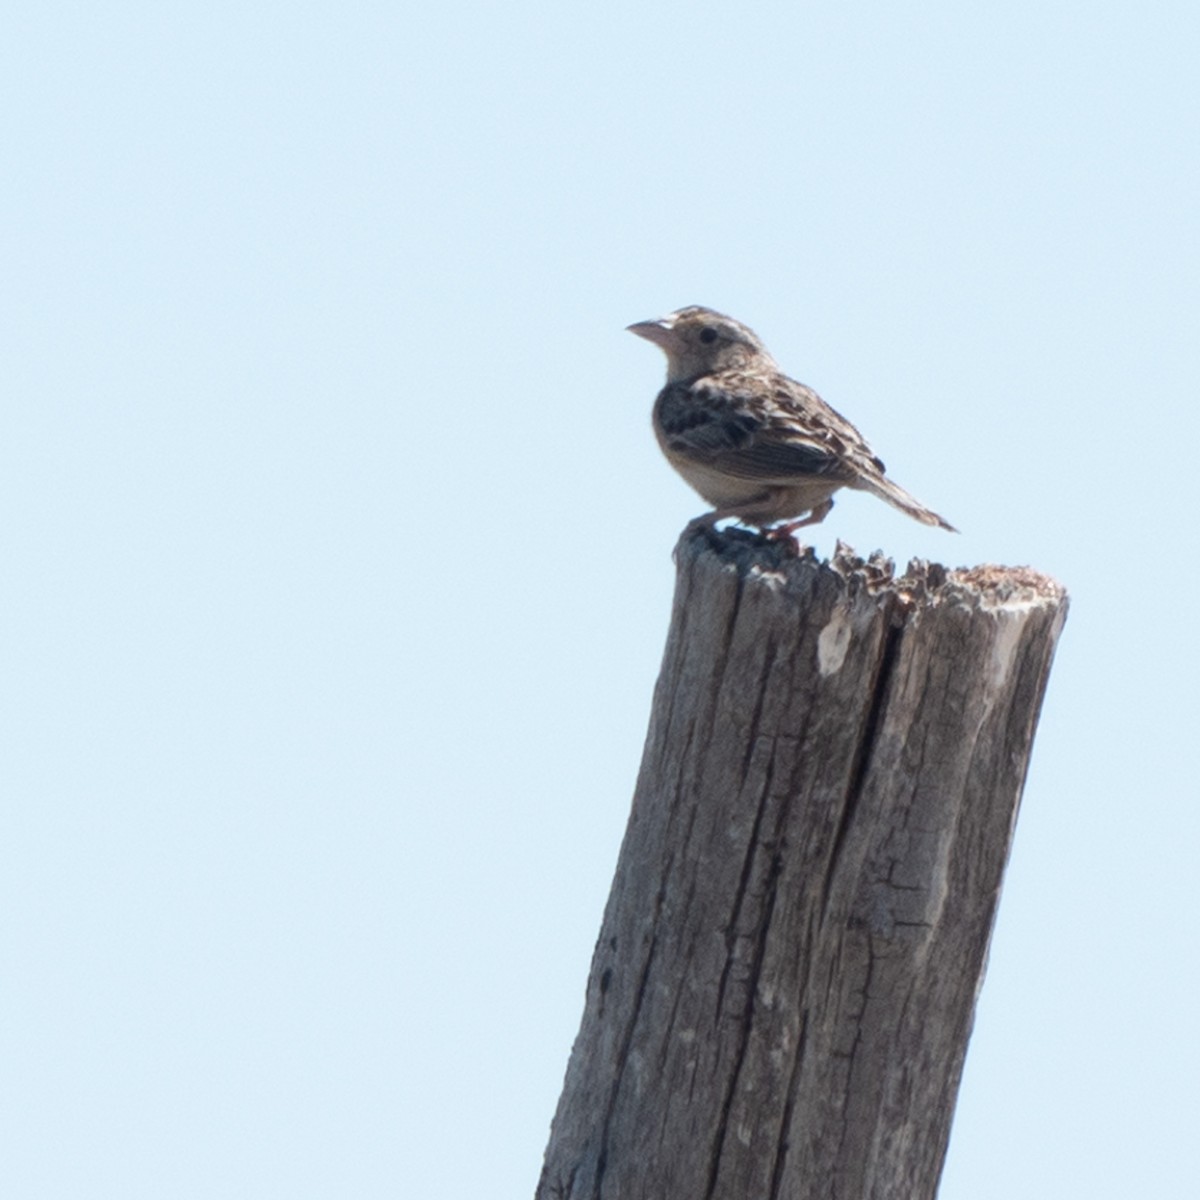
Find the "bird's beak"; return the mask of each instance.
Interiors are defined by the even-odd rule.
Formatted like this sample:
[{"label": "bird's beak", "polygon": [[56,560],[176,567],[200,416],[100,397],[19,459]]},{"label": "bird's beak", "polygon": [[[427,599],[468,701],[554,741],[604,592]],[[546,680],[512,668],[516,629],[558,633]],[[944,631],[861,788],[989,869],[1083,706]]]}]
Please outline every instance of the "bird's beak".
[{"label": "bird's beak", "polygon": [[666,353],[673,353],[678,347],[678,338],[673,329],[673,322],[670,317],[661,319],[638,322],[628,326],[627,330],[661,347]]}]

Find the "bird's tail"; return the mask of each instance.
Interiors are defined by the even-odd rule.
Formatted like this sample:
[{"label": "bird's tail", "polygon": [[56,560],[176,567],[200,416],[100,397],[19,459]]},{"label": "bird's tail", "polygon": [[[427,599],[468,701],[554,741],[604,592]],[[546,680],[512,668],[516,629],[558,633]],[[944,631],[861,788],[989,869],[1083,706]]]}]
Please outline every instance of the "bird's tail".
[{"label": "bird's tail", "polygon": [[862,478],[859,485],[923,524],[939,527],[951,532],[960,532],[939,514],[921,504],[918,500],[903,488],[885,476],[880,476]]}]

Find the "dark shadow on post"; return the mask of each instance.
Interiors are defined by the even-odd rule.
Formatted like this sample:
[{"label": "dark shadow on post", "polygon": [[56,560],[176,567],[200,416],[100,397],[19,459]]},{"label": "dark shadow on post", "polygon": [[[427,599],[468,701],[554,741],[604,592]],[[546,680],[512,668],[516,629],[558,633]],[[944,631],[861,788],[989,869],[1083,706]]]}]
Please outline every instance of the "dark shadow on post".
[{"label": "dark shadow on post", "polygon": [[1059,584],[1030,570],[989,567],[957,572],[918,562],[897,578],[888,562],[840,553],[828,564],[747,533],[698,530],[680,540],[673,616],[635,797],[589,978],[584,1013],[547,1149],[537,1200],[922,1200],[935,1194],[1038,713],[1068,601]]}]

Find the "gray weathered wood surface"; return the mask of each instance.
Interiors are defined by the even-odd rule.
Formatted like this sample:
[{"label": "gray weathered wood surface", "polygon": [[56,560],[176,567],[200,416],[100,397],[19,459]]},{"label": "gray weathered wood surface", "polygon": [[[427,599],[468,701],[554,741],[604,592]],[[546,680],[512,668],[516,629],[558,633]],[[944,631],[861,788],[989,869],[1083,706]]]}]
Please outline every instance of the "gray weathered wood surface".
[{"label": "gray weathered wood surface", "polygon": [[1067,606],[1062,588],[1031,570],[988,567],[961,572],[915,563],[898,579],[885,562],[840,555],[826,565],[743,533],[696,530],[680,540],[674,611],[634,802],[587,987],[585,1009],[547,1149],[537,1200],[923,1200],[935,1193],[1042,694]]}]

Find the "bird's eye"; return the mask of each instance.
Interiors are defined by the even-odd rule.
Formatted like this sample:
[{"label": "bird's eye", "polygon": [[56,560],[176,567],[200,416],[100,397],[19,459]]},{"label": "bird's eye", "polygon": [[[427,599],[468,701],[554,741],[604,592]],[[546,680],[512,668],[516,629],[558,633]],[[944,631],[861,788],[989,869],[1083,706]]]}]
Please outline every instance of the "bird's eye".
[{"label": "bird's eye", "polygon": [[700,332],[699,337],[700,341],[706,344],[711,344],[717,340],[718,334],[716,330],[712,327],[704,327]]}]

